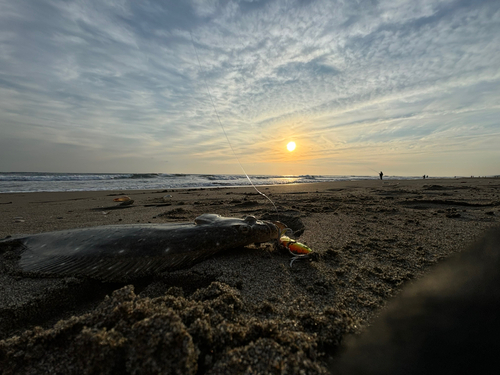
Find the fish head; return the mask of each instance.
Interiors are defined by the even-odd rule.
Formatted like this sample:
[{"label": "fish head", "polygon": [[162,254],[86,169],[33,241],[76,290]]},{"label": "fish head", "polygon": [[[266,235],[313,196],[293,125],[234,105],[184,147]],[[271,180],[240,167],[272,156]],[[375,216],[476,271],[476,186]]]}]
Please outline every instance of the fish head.
[{"label": "fish head", "polygon": [[237,218],[224,217],[214,214],[203,214],[195,219],[196,225],[213,229],[233,238],[238,240],[245,244],[267,242],[278,238],[280,233],[279,228],[271,222],[267,221],[259,220],[254,216],[247,216],[243,219]]}]

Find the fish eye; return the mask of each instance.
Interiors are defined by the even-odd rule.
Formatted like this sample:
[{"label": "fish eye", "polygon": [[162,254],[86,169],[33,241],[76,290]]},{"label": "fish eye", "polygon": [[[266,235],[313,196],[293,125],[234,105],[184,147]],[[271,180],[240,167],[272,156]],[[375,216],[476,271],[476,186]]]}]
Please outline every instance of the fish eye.
[{"label": "fish eye", "polygon": [[257,221],[256,217],[254,216],[250,215],[243,218],[245,219],[243,220],[251,225],[255,224]]},{"label": "fish eye", "polygon": [[238,229],[241,233],[246,234],[250,232],[250,227],[246,225],[240,225]]}]

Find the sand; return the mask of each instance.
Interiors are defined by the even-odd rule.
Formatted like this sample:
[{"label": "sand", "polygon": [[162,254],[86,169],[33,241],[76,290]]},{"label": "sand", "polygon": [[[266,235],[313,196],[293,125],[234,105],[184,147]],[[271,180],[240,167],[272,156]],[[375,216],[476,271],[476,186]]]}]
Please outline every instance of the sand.
[{"label": "sand", "polygon": [[[260,187],[274,201],[285,219],[295,218],[295,224],[302,222],[305,229],[299,239],[318,254],[311,260],[295,262],[290,269],[290,256],[266,244],[228,251],[189,268],[127,283],[109,283],[73,277],[57,278],[33,278],[10,272],[16,258],[10,248],[0,248],[0,366],[5,373],[183,373],[327,373],[345,339],[364,330],[380,313],[389,300],[398,295],[404,286],[424,277],[438,263],[469,246],[489,228],[498,226],[500,213],[500,179],[443,179],[340,182]],[[267,218],[275,212],[272,205],[250,188],[220,188],[179,190],[0,194],[0,237],[98,225],[129,223],[157,223],[191,221],[204,212],[226,216]],[[113,197],[129,195],[135,204],[117,209]]]}]

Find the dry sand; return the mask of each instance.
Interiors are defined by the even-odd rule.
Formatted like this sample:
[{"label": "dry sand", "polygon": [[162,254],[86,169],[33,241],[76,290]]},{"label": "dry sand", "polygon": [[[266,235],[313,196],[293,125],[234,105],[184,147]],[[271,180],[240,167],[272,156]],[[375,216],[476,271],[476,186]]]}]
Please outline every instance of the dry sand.
[{"label": "dry sand", "polygon": [[[500,213],[500,179],[472,179],[464,179],[336,182],[265,187],[261,188],[276,204],[285,217],[300,217],[306,229],[299,239],[319,254],[311,261],[299,261],[289,268],[290,257],[265,244],[230,251],[186,269],[140,280],[128,285],[73,278],[29,278],[10,273],[9,268],[16,260],[9,248],[0,248],[0,365],[5,373],[183,373],[299,373],[328,373],[328,365],[335,362],[339,346],[348,335],[362,331],[379,313],[388,300],[399,293],[404,285],[422,277],[439,261],[464,249],[491,227],[498,226]],[[0,237],[98,225],[128,223],[156,223],[190,221],[204,212],[236,217],[248,215],[264,218],[273,213],[273,207],[251,188],[222,188],[181,190],[0,194]],[[136,201],[131,207],[116,209],[112,198],[126,194]]]}]

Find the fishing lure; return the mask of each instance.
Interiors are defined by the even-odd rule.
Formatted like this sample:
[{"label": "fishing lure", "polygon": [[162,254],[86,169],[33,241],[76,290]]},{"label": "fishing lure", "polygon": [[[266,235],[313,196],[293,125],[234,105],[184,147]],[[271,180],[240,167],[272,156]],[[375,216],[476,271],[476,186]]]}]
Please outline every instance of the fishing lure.
[{"label": "fishing lure", "polygon": [[290,228],[282,229],[279,240],[279,245],[287,249],[292,256],[290,263],[291,268],[295,260],[307,259],[313,251],[308,246],[293,239],[287,235],[291,230]]}]

